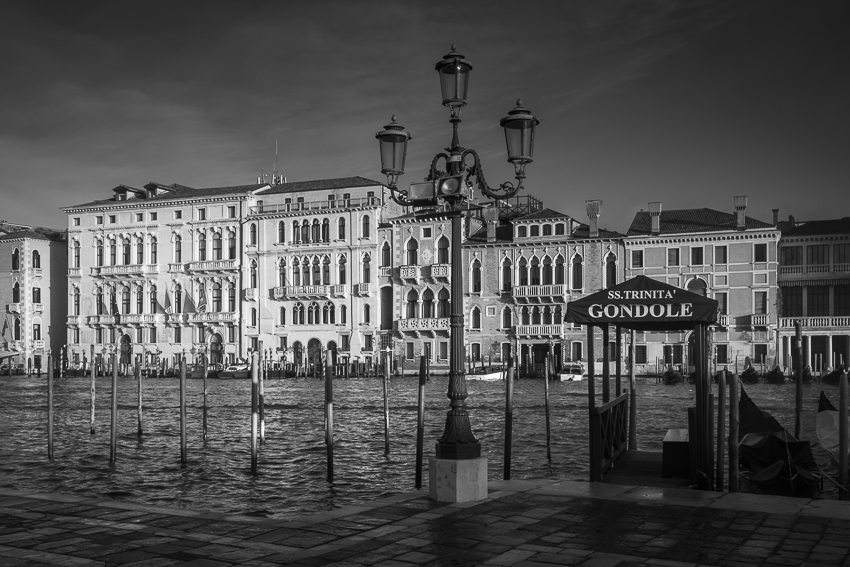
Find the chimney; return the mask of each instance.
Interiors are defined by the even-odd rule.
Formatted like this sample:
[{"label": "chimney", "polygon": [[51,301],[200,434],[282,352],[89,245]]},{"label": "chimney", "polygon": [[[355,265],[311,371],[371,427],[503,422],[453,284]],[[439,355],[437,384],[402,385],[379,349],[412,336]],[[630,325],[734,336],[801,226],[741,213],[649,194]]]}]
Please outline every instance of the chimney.
[{"label": "chimney", "polygon": [[599,236],[598,223],[602,201],[600,200],[588,200],[586,203],[586,209],[589,220],[589,236],[592,238],[596,238]]},{"label": "chimney", "polygon": [[499,215],[499,211],[498,207],[494,206],[483,210],[483,217],[486,227],[486,236],[487,242],[496,242],[496,230],[498,223]]},{"label": "chimney", "polygon": [[734,196],[734,205],[736,213],[736,228],[739,230],[744,230],[746,226],[746,219],[745,214],[748,198],[745,194],[744,196]]},{"label": "chimney", "polygon": [[660,235],[660,215],[662,211],[662,202],[649,202],[649,211],[651,218],[651,235]]},{"label": "chimney", "polygon": [[773,216],[773,226],[777,226],[779,222],[779,209],[774,208],[773,210],[772,208]]}]

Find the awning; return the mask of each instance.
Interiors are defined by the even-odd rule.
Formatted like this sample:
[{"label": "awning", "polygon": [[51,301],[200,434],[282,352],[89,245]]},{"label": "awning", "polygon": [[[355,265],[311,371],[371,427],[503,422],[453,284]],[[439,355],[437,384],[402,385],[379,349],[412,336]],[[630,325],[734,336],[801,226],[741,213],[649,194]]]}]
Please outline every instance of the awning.
[{"label": "awning", "polygon": [[24,354],[18,351],[0,351],[0,360],[4,359],[5,358],[10,358],[15,357],[22,354]]},{"label": "awning", "polygon": [[621,283],[567,304],[566,321],[587,325],[618,325],[628,329],[656,331],[665,330],[684,330],[691,329],[700,324],[707,325],[716,324],[719,306],[717,301],[662,282],[657,281],[645,276],[640,275]]}]

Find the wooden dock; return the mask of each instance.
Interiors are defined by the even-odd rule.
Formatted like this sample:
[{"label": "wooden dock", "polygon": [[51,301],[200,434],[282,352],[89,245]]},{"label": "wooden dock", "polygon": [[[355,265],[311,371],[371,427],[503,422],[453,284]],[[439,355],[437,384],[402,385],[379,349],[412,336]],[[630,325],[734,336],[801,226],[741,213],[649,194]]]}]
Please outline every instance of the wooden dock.
[{"label": "wooden dock", "polygon": [[624,451],[613,466],[603,477],[603,483],[657,487],[689,487],[689,478],[662,478],[662,451]]}]

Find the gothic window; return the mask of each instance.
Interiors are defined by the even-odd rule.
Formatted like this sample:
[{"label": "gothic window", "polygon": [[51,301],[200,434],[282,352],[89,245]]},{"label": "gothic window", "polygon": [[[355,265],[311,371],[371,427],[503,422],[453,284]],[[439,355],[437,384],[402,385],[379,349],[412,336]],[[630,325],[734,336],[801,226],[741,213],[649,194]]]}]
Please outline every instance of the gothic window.
[{"label": "gothic window", "polygon": [[301,286],[301,280],[300,263],[297,258],[293,259],[292,274],[292,280],[294,286]]},{"label": "gothic window", "polygon": [[301,243],[301,236],[300,229],[298,221],[293,221],[292,226],[292,243]]},{"label": "gothic window", "polygon": [[519,286],[528,286],[528,272],[527,261],[525,258],[521,258],[519,262],[518,270],[519,276]]},{"label": "gothic window", "polygon": [[204,232],[200,232],[198,236],[198,257],[199,261],[206,261],[207,257],[206,252],[207,252],[206,247],[206,235]]},{"label": "gothic window", "polygon": [[479,260],[475,259],[472,264],[471,277],[471,291],[474,293],[481,293],[481,264]]},{"label": "gothic window", "polygon": [[302,284],[306,286],[310,285],[311,279],[311,273],[310,271],[311,267],[309,258],[305,257],[301,261],[302,271]]},{"label": "gothic window", "polygon": [[534,306],[531,311],[531,325],[541,325],[541,315],[539,307]]},{"label": "gothic window", "polygon": [[450,316],[450,296],[448,291],[444,288],[439,291],[438,297],[438,317],[443,318]]},{"label": "gothic window", "polygon": [[542,278],[542,285],[551,285],[553,282],[553,275],[552,262],[550,257],[546,256],[543,261]]},{"label": "gothic window", "polygon": [[407,265],[413,266],[418,265],[418,243],[415,239],[411,238],[407,243],[406,247],[407,253]]},{"label": "gothic window", "polygon": [[505,258],[502,263],[501,284],[501,291],[506,292],[512,290],[512,274],[511,263],[509,259]]},{"label": "gothic window", "polygon": [[319,314],[319,307],[317,303],[311,302],[308,307],[307,320],[307,325],[314,325],[320,323]]},{"label": "gothic window", "polygon": [[330,223],[329,219],[325,218],[322,223],[321,232],[321,240],[326,243],[330,241]]},{"label": "gothic window", "polygon": [[314,258],[312,264],[312,285],[321,285],[321,269],[320,264],[318,258]]},{"label": "gothic window", "polygon": [[250,265],[249,273],[250,283],[250,287],[256,289],[258,284],[257,271],[257,266],[256,262],[252,261]]},{"label": "gothic window", "polygon": [[521,313],[521,317],[522,325],[529,325],[530,323],[529,308],[527,307],[523,307]]},{"label": "gothic window", "polygon": [[175,313],[182,313],[182,288],[179,284],[174,286],[174,309]]},{"label": "gothic window", "polygon": [[338,283],[342,285],[346,284],[346,267],[347,261],[345,256],[341,256],[338,261],[339,265],[339,274]]},{"label": "gothic window", "polygon": [[311,226],[311,242],[322,242],[321,227],[320,223],[319,223],[318,219],[314,219]]},{"label": "gothic window", "polygon": [[284,307],[280,307],[279,314],[279,325],[281,326],[285,326],[286,324],[286,308]]},{"label": "gothic window", "polygon": [[310,243],[310,230],[308,221],[306,219],[302,221],[301,230],[301,243]]},{"label": "gothic window", "polygon": [[371,323],[370,322],[370,305],[366,304],[363,308],[363,322],[367,324]]},{"label": "gothic window", "polygon": [[131,244],[129,238],[124,238],[122,241],[122,260],[124,265],[130,265],[131,259]]},{"label": "gothic window", "polygon": [[572,263],[571,281],[573,290],[579,290],[583,289],[583,267],[581,255],[576,254],[573,258]]},{"label": "gothic window", "polygon": [[14,340],[21,340],[21,324],[20,319],[16,318],[15,317],[14,324]]},{"label": "gothic window", "polygon": [[558,255],[555,262],[554,281],[555,284],[565,284],[565,277],[564,260],[562,256]]},{"label": "gothic window", "polygon": [[530,285],[540,285],[540,263],[538,257],[534,257],[531,259],[530,278]]},{"label": "gothic window", "polygon": [[18,282],[17,282],[13,285],[12,290],[12,302],[15,303],[20,303],[20,299],[21,295],[20,290],[20,286]]},{"label": "gothic window", "polygon": [[509,329],[512,325],[512,313],[510,308],[506,306],[502,312],[502,329]]},{"label": "gothic window", "polygon": [[41,268],[40,261],[40,254],[38,250],[33,250],[32,255],[32,268]]},{"label": "gothic window", "polygon": [[408,292],[407,296],[406,309],[406,318],[411,319],[417,318],[418,302],[418,296],[417,291],[412,289]]},{"label": "gothic window", "polygon": [[388,267],[392,265],[391,250],[390,246],[388,242],[384,242],[381,252],[382,253],[381,258],[381,266]]},{"label": "gothic window", "polygon": [[370,256],[368,253],[363,255],[363,282],[367,283],[371,281],[371,275]]},{"label": "gothic window", "polygon": [[330,285],[330,257],[325,256],[322,261],[322,285]]},{"label": "gothic window", "polygon": [[434,298],[433,291],[427,288],[422,295],[422,318],[434,318],[435,314],[434,305]]},{"label": "gothic window", "polygon": [[257,225],[253,223],[252,223],[249,228],[250,239],[249,244],[255,246],[257,245]]},{"label": "gothic window", "polygon": [[370,237],[370,218],[368,215],[364,215],[362,222],[362,238],[366,238]]},{"label": "gothic window", "polygon": [[438,241],[438,264],[450,264],[450,253],[449,240],[445,236],[441,236],[441,237]]},{"label": "gothic window", "polygon": [[286,264],[285,260],[281,259],[278,269],[279,281],[279,286],[282,287],[286,286]]},{"label": "gothic window", "polygon": [[616,273],[617,275],[616,266],[616,258],[613,253],[608,253],[605,259],[605,287],[611,287],[617,283]]},{"label": "gothic window", "polygon": [[278,243],[284,243],[285,241],[285,222],[283,221],[279,221],[278,224]]},{"label": "gothic window", "polygon": [[552,312],[550,307],[548,306],[547,306],[543,308],[543,314],[542,324],[547,325],[551,325],[552,323]]},{"label": "gothic window", "polygon": [[323,308],[323,318],[322,320],[323,324],[335,324],[335,308],[333,302],[327,302]]},{"label": "gothic window", "polygon": [[41,288],[39,287],[33,287],[32,292],[32,302],[35,303],[41,303]]},{"label": "gothic window", "polygon": [[481,310],[476,306],[472,308],[471,317],[471,329],[481,329]]},{"label": "gothic window", "polygon": [[20,270],[20,254],[19,249],[15,248],[12,253],[12,271],[16,271]]},{"label": "gothic window", "polygon": [[561,306],[556,306],[554,310],[553,324],[557,325],[561,325],[563,321],[562,316],[562,310]]}]

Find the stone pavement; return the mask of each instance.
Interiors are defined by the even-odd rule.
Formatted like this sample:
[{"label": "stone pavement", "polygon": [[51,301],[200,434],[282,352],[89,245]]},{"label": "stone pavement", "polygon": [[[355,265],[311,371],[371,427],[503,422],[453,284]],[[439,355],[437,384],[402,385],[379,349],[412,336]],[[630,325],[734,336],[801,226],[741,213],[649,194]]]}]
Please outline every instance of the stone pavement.
[{"label": "stone pavement", "polygon": [[55,494],[34,494],[0,488],[0,565],[7,567],[22,565],[104,565],[163,566],[179,564],[196,566],[347,565],[407,566],[420,565],[551,566],[622,567],[638,565],[677,567],[701,565],[731,566],[762,565],[850,566],[850,502],[798,499],[740,494],[720,494],[681,489],[634,487],[564,481],[491,481],[489,498],[482,502],[447,504],[430,501],[423,490],[292,520],[272,520]]}]

